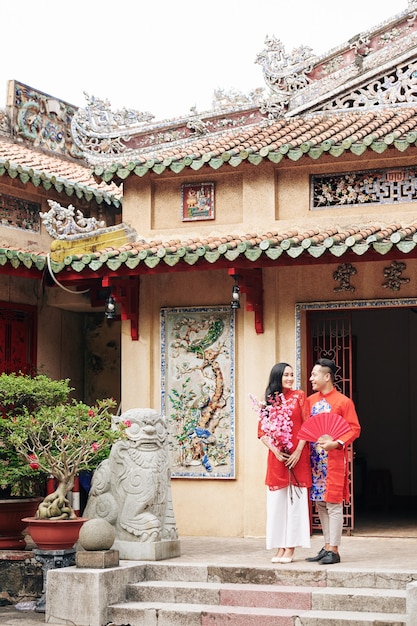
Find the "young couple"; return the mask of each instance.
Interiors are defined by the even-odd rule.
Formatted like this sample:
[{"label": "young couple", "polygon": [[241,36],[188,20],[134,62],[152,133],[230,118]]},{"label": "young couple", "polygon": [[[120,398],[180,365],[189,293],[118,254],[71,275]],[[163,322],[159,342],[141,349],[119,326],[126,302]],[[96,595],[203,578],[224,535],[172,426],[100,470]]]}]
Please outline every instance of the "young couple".
[{"label": "young couple", "polygon": [[[334,382],[337,366],[332,360],[322,358],[315,362],[310,378],[313,394],[307,397],[302,390],[293,390],[294,376],[292,367],[286,363],[278,363],[272,368],[265,394],[265,409],[261,412],[258,425],[258,436],[269,449],[266,474],[267,500],[266,549],[277,549],[272,563],[289,563],[293,561],[295,547],[310,547],[310,520],[308,502],[308,489],[310,488],[310,499],[316,502],[325,544],[318,554],[305,560],[327,565],[340,562],[339,548],[343,527],[343,503],[348,497],[346,446],[360,436],[360,426],[353,401],[334,388]],[[318,413],[334,413],[343,417],[351,428],[336,441],[327,435],[310,444],[298,439],[297,434],[304,422]],[[282,445],[282,432],[288,429],[288,425],[292,425],[287,435],[290,446]],[[281,439],[274,437],[271,427],[274,423],[279,425]]]}]

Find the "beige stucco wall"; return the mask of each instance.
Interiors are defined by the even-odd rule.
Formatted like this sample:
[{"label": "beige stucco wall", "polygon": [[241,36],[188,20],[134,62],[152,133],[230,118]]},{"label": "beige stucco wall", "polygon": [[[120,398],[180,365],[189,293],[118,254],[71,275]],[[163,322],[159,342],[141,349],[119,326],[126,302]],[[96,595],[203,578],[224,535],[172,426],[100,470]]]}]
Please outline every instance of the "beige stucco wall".
[{"label": "beige stucco wall", "polygon": [[[264,478],[266,463],[265,449],[257,440],[256,417],[248,397],[249,392],[262,397],[270,369],[275,362],[286,361],[296,366],[295,306],[301,302],[335,302],[352,298],[350,293],[334,291],[333,273],[338,264],[337,260],[333,265],[323,266],[273,268],[264,270],[264,333],[256,335],[254,324],[254,314],[245,310],[244,305],[236,314],[236,480],[190,479],[173,479],[174,508],[180,533],[184,535],[263,536],[265,525],[265,497]],[[159,409],[161,405],[160,376],[160,338],[159,315],[161,307],[224,304],[229,302],[232,281],[225,271],[200,272],[187,273],[187,290],[183,289],[184,274],[142,277],[141,282],[140,341],[131,342],[128,322],[123,325],[123,410],[137,406],[151,406]],[[398,297],[398,294],[388,294],[382,284],[384,280],[383,271],[388,262],[381,261],[377,263],[361,263],[356,266],[358,271],[352,282],[355,286],[354,298],[358,300],[377,298]],[[409,261],[405,275],[412,277],[412,281],[401,289],[401,298],[417,297],[417,261]],[[309,394],[308,373],[303,366],[301,372],[302,386]],[[303,335],[301,346],[305,353],[306,339]]]},{"label": "beige stucco wall", "polygon": [[[354,262],[358,273],[351,279],[355,292],[336,292],[333,274],[341,261],[329,255],[327,262],[301,266],[294,265],[263,269],[264,307],[264,334],[255,334],[254,313],[244,310],[245,296],[236,316],[236,480],[173,479],[174,508],[180,533],[184,535],[265,536],[265,482],[266,451],[257,439],[257,421],[248,397],[249,392],[262,398],[271,366],[281,360],[297,365],[295,312],[297,303],[397,298],[398,294],[383,287],[384,268],[391,264],[381,256],[377,262],[362,263],[359,257]],[[153,239],[180,239],[238,232],[265,232],[268,228],[283,231],[295,226],[300,230],[335,225],[343,226],[371,221],[382,225],[400,221],[412,222],[416,213],[414,204],[400,204],[394,208],[387,206],[341,208],[310,211],[309,174],[358,169],[407,166],[412,162],[412,157],[402,158],[395,152],[384,156],[367,155],[366,160],[350,157],[344,161],[328,158],[315,162],[308,160],[276,166],[268,162],[256,167],[223,168],[218,173],[208,169],[182,176],[153,176],[147,179],[131,178],[125,182],[124,220],[136,228],[140,236]],[[137,406],[161,407],[160,309],[164,307],[229,305],[232,281],[225,270],[193,271],[142,276],[140,289],[139,342],[131,342],[129,322],[122,323],[122,410]],[[216,220],[193,223],[181,222],[181,182],[215,181]],[[416,261],[408,259],[405,275],[412,279],[401,288],[401,297],[417,297]],[[301,315],[301,368],[297,373],[305,390],[309,392],[305,353],[306,347],[305,319]]]}]

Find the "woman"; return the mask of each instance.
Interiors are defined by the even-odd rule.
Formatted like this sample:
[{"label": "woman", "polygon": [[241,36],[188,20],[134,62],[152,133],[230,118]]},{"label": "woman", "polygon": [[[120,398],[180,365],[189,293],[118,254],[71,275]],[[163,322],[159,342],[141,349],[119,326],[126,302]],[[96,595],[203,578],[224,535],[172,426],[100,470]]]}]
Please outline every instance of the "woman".
[{"label": "woman", "polygon": [[278,363],[272,368],[265,394],[265,404],[260,411],[258,427],[258,437],[269,448],[265,483],[268,487],[267,502],[266,549],[276,548],[277,552],[271,560],[275,563],[290,563],[293,559],[295,547],[310,547],[310,525],[308,503],[308,489],[311,485],[311,471],[308,451],[303,440],[298,441],[297,434],[303,422],[307,417],[304,412],[305,394],[300,390],[293,390],[294,376],[292,367],[287,363]]}]

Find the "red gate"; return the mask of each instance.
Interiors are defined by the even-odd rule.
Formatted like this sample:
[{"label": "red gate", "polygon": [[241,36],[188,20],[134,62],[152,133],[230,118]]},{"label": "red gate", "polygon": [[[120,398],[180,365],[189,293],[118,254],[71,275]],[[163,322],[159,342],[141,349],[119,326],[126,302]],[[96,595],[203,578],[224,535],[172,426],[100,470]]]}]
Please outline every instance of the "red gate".
[{"label": "red gate", "polygon": [[[355,390],[353,364],[353,341],[351,327],[351,315],[349,311],[309,311],[307,319],[307,326],[309,334],[308,341],[308,379],[315,361],[320,358],[327,358],[333,360],[338,367],[335,379],[335,387],[348,397],[352,397]],[[349,535],[354,526],[353,479],[353,447],[349,444],[348,451],[348,468],[349,502],[344,503],[344,527]],[[321,529],[320,522],[315,506],[312,506],[312,531]]]}]

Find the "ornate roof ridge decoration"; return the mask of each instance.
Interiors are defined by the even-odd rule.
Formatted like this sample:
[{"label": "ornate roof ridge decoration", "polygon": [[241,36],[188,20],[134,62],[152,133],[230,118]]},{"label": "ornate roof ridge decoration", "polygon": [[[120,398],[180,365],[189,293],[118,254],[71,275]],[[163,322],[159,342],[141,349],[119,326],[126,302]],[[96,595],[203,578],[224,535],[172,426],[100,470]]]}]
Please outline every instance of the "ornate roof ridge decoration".
[{"label": "ornate roof ridge decoration", "polygon": [[89,234],[100,229],[102,231],[106,226],[105,221],[100,221],[93,217],[86,218],[82,212],[71,204],[64,208],[59,202],[49,199],[47,201],[50,207],[49,212],[40,212],[39,214],[48,233],[55,239],[64,239],[81,234]]},{"label": "ornate roof ridge decoration", "polygon": [[255,62],[262,66],[264,78],[268,88],[274,93],[261,107],[261,112],[268,113],[270,118],[278,117],[282,113],[287,110],[290,99],[293,93],[303,89],[311,82],[309,75],[317,61],[312,49],[306,45],[293,49],[292,54],[287,54],[281,41],[274,36],[265,38],[265,47],[257,56]]},{"label": "ornate roof ridge decoration", "polygon": [[165,147],[173,147],[195,141],[197,137],[203,137],[208,134],[212,137],[227,131],[236,132],[244,126],[261,122],[263,118],[258,109],[263,99],[263,88],[253,90],[248,97],[239,92],[218,90],[214,94],[219,105],[211,111],[198,114],[195,108],[191,109],[191,114],[184,117],[152,122],[153,116],[149,113],[142,113],[131,110],[125,110],[113,112],[109,101],[87,96],[88,102],[87,107],[78,110],[71,123],[71,130],[74,141],[89,164],[96,164],[114,162],[117,158],[125,160],[133,160],[142,154],[147,154],[151,159],[153,154]]},{"label": "ornate roof ridge decoration", "polygon": [[0,136],[9,137],[11,136],[11,133],[10,120],[6,110],[2,109],[0,109]]},{"label": "ornate roof ridge decoration", "polygon": [[[313,57],[311,49],[303,47],[294,50],[291,55],[286,54],[281,42],[275,38],[266,38],[267,47],[258,56],[256,62],[262,65],[264,78],[272,93],[264,102],[260,108],[271,120],[284,115],[293,116],[312,108],[323,109],[323,102],[328,102],[335,97],[350,93],[358,82],[363,83],[378,74],[383,82],[382,73],[389,71],[400,61],[404,61],[415,53],[417,45],[417,4],[413,1],[409,1],[407,10],[356,36],[344,44],[319,57]],[[398,95],[395,85],[391,90],[387,76],[384,92],[386,97],[385,102],[396,103]],[[360,106],[374,106],[378,101],[362,97]],[[338,104],[334,103],[332,108],[337,108]]]},{"label": "ornate roof ridge decoration", "polygon": [[106,250],[120,249],[133,242],[144,243],[143,240],[138,240],[136,231],[123,222],[114,226],[106,227],[105,222],[94,217],[85,217],[83,212],[71,205],[64,207],[57,201],[48,199],[50,210],[46,212],[40,212],[40,216],[47,231],[54,240],[51,244],[50,251],[50,258],[55,264],[64,262],[70,258],[82,257],[87,258],[98,250],[102,253]]},{"label": "ornate roof ridge decoration", "polygon": [[64,101],[14,80],[8,82],[7,112],[9,117],[11,135],[16,141],[29,142],[35,147],[54,153],[73,158],[78,160],[82,158],[82,153],[78,151],[71,139],[69,131],[71,120],[76,111],[76,107]]}]

